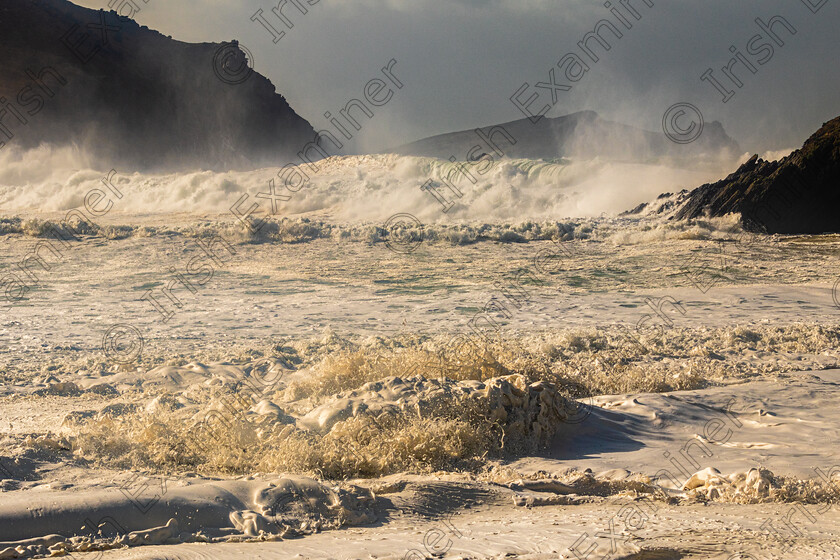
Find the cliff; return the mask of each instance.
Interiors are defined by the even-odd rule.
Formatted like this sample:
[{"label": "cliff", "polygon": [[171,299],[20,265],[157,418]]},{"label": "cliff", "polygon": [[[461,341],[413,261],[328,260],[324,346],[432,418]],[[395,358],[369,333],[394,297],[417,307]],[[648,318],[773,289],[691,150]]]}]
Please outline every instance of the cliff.
[{"label": "cliff", "polygon": [[840,201],[840,116],[826,123],[797,150],[781,160],[768,162],[755,155],[736,171],[721,181],[703,185],[691,192],[686,202],[674,215],[675,219],[695,218],[706,215],[719,216],[736,212],[741,214],[744,223],[748,228],[769,233],[814,234],[829,232],[840,232],[840,215],[836,212]]},{"label": "cliff", "polygon": [[236,42],[192,44],[177,41],[110,11],[89,10],[63,0],[3,0],[0,4],[0,48],[5,54],[0,74],[0,94],[4,111],[0,112],[0,141],[27,149],[43,143],[79,146],[102,164],[122,170],[180,170],[200,168],[220,170],[284,164],[316,134],[308,122],[297,115],[268,79],[248,68],[245,54]]}]

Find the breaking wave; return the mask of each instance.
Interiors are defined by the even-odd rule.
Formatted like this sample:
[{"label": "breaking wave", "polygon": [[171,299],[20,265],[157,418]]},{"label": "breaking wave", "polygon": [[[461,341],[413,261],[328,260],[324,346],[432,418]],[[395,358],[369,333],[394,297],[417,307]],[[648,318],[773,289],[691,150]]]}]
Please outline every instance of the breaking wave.
[{"label": "breaking wave", "polygon": [[52,238],[59,236],[68,241],[89,237],[116,240],[134,237],[178,236],[207,239],[220,236],[230,243],[239,244],[283,243],[295,244],[324,239],[339,242],[387,243],[393,239],[403,243],[439,243],[457,246],[489,241],[504,243],[525,243],[537,241],[561,242],[583,240],[611,243],[615,245],[635,245],[672,240],[714,240],[745,241],[754,240],[759,236],[744,231],[737,215],[716,218],[675,221],[648,214],[636,217],[596,218],[561,221],[540,221],[444,224],[402,223],[392,226],[379,222],[339,223],[305,217],[274,219],[265,219],[258,229],[250,229],[241,222],[227,218],[212,220],[188,219],[166,225],[110,224],[79,220],[77,216],[67,219],[0,217],[0,235],[21,235],[39,238]]},{"label": "breaking wave", "polygon": [[[256,202],[264,216],[270,207],[269,202],[256,196],[268,190],[273,179],[277,192],[284,196],[274,216],[320,215],[341,222],[383,221],[397,212],[412,213],[425,223],[480,222],[557,219],[572,216],[597,216],[603,213],[619,213],[663,192],[690,188],[719,177],[723,169],[694,169],[602,160],[482,160],[467,163],[389,154],[357,156],[337,156],[289,170],[270,168],[244,172],[222,172],[200,171],[172,174],[117,173],[113,184],[126,195],[114,204],[113,214],[209,213],[230,215],[230,209],[244,194],[250,195],[243,209]],[[0,155],[0,208],[4,212],[63,212],[83,205],[85,194],[98,187],[107,170],[92,170],[79,151],[69,148],[52,150],[44,147],[27,152],[10,150]],[[452,206],[445,213],[443,204],[421,187],[429,181]],[[307,176],[305,183],[288,190],[283,185],[292,172]]]}]

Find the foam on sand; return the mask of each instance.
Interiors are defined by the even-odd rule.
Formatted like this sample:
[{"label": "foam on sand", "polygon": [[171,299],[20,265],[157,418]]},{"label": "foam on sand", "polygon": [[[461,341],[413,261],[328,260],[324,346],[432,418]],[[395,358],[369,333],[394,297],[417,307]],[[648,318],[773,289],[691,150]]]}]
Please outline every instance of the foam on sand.
[{"label": "foam on sand", "polygon": [[24,494],[4,501],[0,508],[0,558],[101,550],[130,546],[170,544],[181,542],[214,542],[277,539],[310,533],[326,529],[370,523],[376,519],[374,511],[375,497],[370,491],[347,484],[329,486],[306,477],[289,476],[265,481],[248,480],[224,481],[169,488],[162,497],[145,511],[127,495],[117,490],[73,493],[58,500],[50,494],[40,499]]},{"label": "foam on sand", "polygon": [[[291,404],[280,398],[226,390],[211,378],[190,386],[175,400],[157,397],[145,406],[104,409],[93,415],[72,415],[64,421],[62,440],[80,456],[112,466],[166,470],[200,469],[205,472],[317,472],[334,479],[356,474],[379,475],[408,470],[429,471],[472,464],[485,455],[521,455],[547,445],[559,425],[578,407],[547,382],[528,383],[523,376],[513,375],[480,381],[393,377],[364,385],[353,391],[335,394],[314,405],[308,400]],[[185,366],[178,377],[185,380],[197,366]],[[154,371],[148,381],[154,385]]]},{"label": "foam on sand", "polygon": [[[429,502],[439,514],[486,501],[515,508],[600,505],[602,517],[644,502],[687,508],[696,503],[805,504],[824,512],[840,499],[840,482],[832,446],[825,446],[816,457],[811,441],[832,432],[838,423],[834,371],[692,391],[595,397],[593,413],[581,423],[567,423],[569,402],[546,382],[528,384],[522,376],[493,377],[484,381],[392,377],[364,383],[354,389],[284,401],[288,383],[250,399],[251,407],[219,424],[200,441],[179,440],[210,410],[230,410],[230,399],[219,409],[221,380],[238,369],[221,365],[214,380],[212,365],[165,366],[149,378],[148,406],[112,402],[94,414],[69,417],[61,435],[29,441],[27,457],[68,457],[71,448],[83,465],[136,466],[169,473],[167,490],[149,507],[140,509],[130,495],[98,484],[89,489],[39,488],[29,481],[3,501],[0,512],[0,550],[9,557],[188,542],[270,541],[336,527],[367,524],[387,518],[387,509],[427,511],[429,494],[453,498]],[[280,472],[294,459],[293,470],[317,470],[324,477],[340,478],[355,473],[387,477],[338,483],[306,476],[254,474],[238,480],[198,481],[183,470],[199,466],[220,471]],[[657,468],[671,464],[662,455],[663,449],[679,455],[686,449],[703,467],[674,483]],[[174,396],[155,380],[171,379],[187,389]],[[807,476],[804,465],[825,464],[825,476]],[[35,468],[35,461],[22,458],[17,467],[22,476]],[[465,470],[460,474],[430,471],[439,465]],[[196,465],[189,464],[189,453],[207,452]],[[725,429],[705,430],[715,418]],[[74,393],[61,399],[81,399],[86,393]],[[813,406],[805,410],[799,404],[808,398]],[[50,472],[51,481],[68,477]],[[564,515],[578,515],[575,510],[563,510]]]}]

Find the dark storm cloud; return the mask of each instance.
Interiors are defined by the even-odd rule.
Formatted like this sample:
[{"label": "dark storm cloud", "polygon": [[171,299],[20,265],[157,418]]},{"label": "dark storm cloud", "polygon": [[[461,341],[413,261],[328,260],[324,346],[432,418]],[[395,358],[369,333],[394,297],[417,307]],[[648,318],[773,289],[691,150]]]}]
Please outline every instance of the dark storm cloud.
[{"label": "dark storm cloud", "polygon": [[[304,14],[289,3],[281,11],[293,25],[290,29],[271,13],[277,1],[149,0],[137,17],[140,22],[185,41],[219,41],[237,38],[254,54],[256,69],[270,78],[298,112],[317,128],[327,126],[326,111],[334,113],[359,94],[367,81],[391,58],[397,59],[396,73],[407,86],[359,133],[355,150],[375,150],[435,134],[524,117],[509,98],[526,82],[530,85],[520,99],[539,94],[533,109],[552,101],[550,90],[533,86],[549,81],[549,70],[554,68],[557,83],[565,69],[556,65],[567,55],[577,54],[589,65],[589,71],[567,91],[555,90],[557,98],[549,117],[591,108],[605,117],[659,131],[664,110],[682,100],[698,106],[707,120],[719,120],[747,151],[760,151],[798,146],[821,123],[839,114],[840,78],[836,65],[840,50],[835,34],[840,18],[839,0],[705,0],[701,1],[613,0],[609,3],[573,0],[418,0],[298,1],[308,13]],[[603,31],[611,50],[588,43],[599,60],[594,63],[577,45],[605,19],[622,32],[620,40]],[[252,17],[258,10],[285,35],[278,40]],[[710,68],[719,84],[734,93],[726,102],[710,78],[700,79]],[[774,39],[755,21],[770,22],[778,15],[773,26]],[[722,69],[739,55],[747,60],[730,67],[731,80]],[[107,0],[85,0],[86,7],[107,7]],[[769,40],[773,51],[758,49]],[[627,28],[613,9],[631,25]],[[752,41],[763,33],[765,41]]]}]

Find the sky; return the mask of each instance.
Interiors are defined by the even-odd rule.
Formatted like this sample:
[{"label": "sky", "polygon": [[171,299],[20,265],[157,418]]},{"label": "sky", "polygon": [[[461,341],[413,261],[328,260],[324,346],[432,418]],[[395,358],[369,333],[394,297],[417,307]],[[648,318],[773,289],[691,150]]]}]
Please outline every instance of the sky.
[{"label": "sky", "polygon": [[[381,68],[394,59],[393,73],[403,85],[354,136],[345,151],[377,151],[436,134],[509,121],[526,116],[510,99],[522,87],[520,106],[536,95],[527,112],[550,105],[549,117],[592,109],[605,118],[661,132],[664,113],[676,103],[690,103],[708,123],[717,119],[746,152],[760,153],[796,148],[823,123],[839,114],[840,0],[414,0],[296,0],[306,13],[286,2],[281,12],[293,26],[289,28],[271,12],[277,0],[132,0],[140,8],[134,19],[175,39],[190,42],[221,42],[236,39],[253,55],[254,69],[269,78],[294,109],[317,129],[329,127],[325,112],[335,115],[351,99],[361,97],[369,80],[382,77]],[[578,45],[604,19],[623,35],[615,38],[607,25],[599,28],[609,51],[592,39],[586,43],[592,58]],[[118,7],[129,0],[86,0],[76,2],[92,9]],[[251,17],[261,8],[263,17],[284,36],[274,43],[274,35]],[[575,74],[570,53],[586,63],[589,71]],[[731,67],[732,80],[722,70],[737,55],[744,60]],[[710,68],[718,86],[700,77]],[[769,32],[762,29],[756,18],[767,24],[779,15]],[[534,86],[539,83],[549,84],[552,67],[556,88]],[[568,71],[579,81],[572,83],[564,76]]]}]

